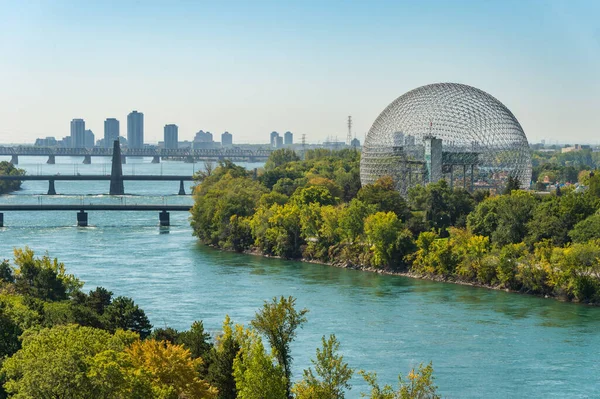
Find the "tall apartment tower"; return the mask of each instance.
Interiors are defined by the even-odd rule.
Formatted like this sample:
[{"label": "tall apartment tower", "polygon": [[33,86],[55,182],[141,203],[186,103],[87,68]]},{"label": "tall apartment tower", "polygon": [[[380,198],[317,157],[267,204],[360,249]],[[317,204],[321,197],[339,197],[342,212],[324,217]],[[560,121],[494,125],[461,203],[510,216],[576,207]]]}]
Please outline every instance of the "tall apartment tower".
[{"label": "tall apartment tower", "polygon": [[118,120],[114,118],[107,118],[104,123],[104,148],[112,148],[114,141],[119,140],[120,130],[120,124]]},{"label": "tall apartment tower", "polygon": [[95,136],[92,130],[86,129],[84,133],[84,147],[87,148],[93,148],[95,144]]},{"label": "tall apartment tower", "polygon": [[71,148],[84,148],[85,144],[85,121],[82,119],[73,119],[70,126]]},{"label": "tall apartment tower", "polygon": [[144,132],[143,113],[134,110],[128,115],[127,120],[127,134],[128,148],[133,149],[139,149],[143,148],[144,144]]},{"label": "tall apartment tower", "polygon": [[227,131],[225,131],[221,136],[221,145],[224,147],[228,147],[232,146],[232,134],[231,134]]},{"label": "tall apartment tower", "polygon": [[168,124],[164,126],[164,143],[165,149],[178,149],[178,126],[174,124]]},{"label": "tall apartment tower", "polygon": [[270,133],[270,141],[271,147],[274,147],[274,149],[277,145],[277,137],[279,137],[279,136],[278,132],[274,131]]},{"label": "tall apartment tower", "polygon": [[289,146],[293,145],[293,136],[292,132],[288,131],[284,133],[284,144],[285,146]]}]

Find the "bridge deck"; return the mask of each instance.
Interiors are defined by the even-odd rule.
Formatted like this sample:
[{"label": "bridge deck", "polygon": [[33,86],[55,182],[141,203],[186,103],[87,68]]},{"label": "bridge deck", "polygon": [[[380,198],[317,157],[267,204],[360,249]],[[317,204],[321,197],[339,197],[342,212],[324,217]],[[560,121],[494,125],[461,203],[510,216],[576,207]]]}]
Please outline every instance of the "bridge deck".
[{"label": "bridge deck", "polygon": [[[21,181],[36,180],[74,181],[97,180],[107,181],[111,180],[111,175],[25,175],[21,176],[5,175],[0,175],[0,180],[17,180]],[[123,175],[121,180],[142,181],[194,181],[193,176],[185,175]]]},{"label": "bridge deck", "polygon": [[150,204],[132,205],[110,204],[85,204],[81,205],[73,204],[60,204],[28,205],[15,204],[13,205],[0,205],[0,212],[11,211],[96,211],[188,211],[193,207],[190,205],[170,205]]}]

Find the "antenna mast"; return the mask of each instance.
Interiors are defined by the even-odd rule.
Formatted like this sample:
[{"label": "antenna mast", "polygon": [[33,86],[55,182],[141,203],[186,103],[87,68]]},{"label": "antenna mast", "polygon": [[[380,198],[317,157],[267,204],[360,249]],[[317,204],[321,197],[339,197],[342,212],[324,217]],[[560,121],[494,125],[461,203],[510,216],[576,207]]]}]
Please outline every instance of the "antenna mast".
[{"label": "antenna mast", "polygon": [[352,139],[352,117],[350,116],[348,116],[348,120],[347,124],[348,128],[347,141],[346,143],[349,147],[351,145]]}]

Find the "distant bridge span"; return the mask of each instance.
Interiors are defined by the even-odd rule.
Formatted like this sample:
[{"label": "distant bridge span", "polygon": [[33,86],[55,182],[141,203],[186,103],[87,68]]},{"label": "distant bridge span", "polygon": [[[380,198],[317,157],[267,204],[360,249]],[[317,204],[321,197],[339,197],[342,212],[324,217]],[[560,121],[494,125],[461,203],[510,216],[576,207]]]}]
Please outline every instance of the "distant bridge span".
[{"label": "distant bridge span", "polygon": [[[153,157],[152,163],[159,163],[161,158],[180,158],[189,162],[197,160],[222,160],[227,159],[241,161],[248,161],[252,162],[266,160],[273,150],[269,149],[255,150],[249,150],[230,148],[221,148],[217,149],[121,149],[121,162],[125,163],[127,157]],[[93,148],[89,149],[83,148],[39,147],[31,146],[17,146],[13,147],[5,146],[0,146],[0,156],[11,156],[11,163],[18,164],[18,156],[47,156],[49,165],[55,163],[55,156],[80,156],[84,158],[83,163],[91,163],[91,157],[111,157],[113,154],[113,148]]]},{"label": "distant bridge span", "polygon": [[159,211],[159,220],[160,226],[170,226],[170,218],[169,211],[190,211],[192,205],[170,205],[148,204],[134,205],[112,204],[74,204],[22,205],[13,204],[11,205],[0,205],[0,227],[4,227],[4,214],[1,212],[12,211],[79,211],[77,214],[77,225],[81,227],[88,227],[88,215],[86,211]]}]

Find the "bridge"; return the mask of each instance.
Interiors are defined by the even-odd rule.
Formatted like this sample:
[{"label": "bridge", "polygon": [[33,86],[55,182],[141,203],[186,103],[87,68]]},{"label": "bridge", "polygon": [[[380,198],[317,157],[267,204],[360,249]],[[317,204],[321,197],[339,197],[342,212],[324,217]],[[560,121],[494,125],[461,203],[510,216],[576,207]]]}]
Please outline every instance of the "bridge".
[{"label": "bridge", "polygon": [[159,211],[159,220],[160,226],[170,226],[170,216],[169,211],[190,211],[192,205],[162,205],[144,204],[140,205],[102,204],[65,204],[35,205],[18,205],[0,205],[0,227],[4,227],[4,216],[3,212],[10,211],[79,211],[77,214],[77,227],[88,227],[88,215],[86,211]]},{"label": "bridge", "polygon": [[[23,175],[19,176],[13,175],[0,175],[0,181],[4,180],[21,181],[38,181],[40,180],[49,182],[48,195],[56,195],[55,181],[110,181],[114,179],[111,175]],[[179,181],[180,183],[178,195],[186,195],[184,184],[184,181],[194,181],[193,176],[185,175],[122,175],[118,178],[121,180],[140,181]]]},{"label": "bridge", "polygon": [[[121,163],[126,163],[126,157],[152,157],[152,163],[160,163],[161,159],[169,158],[182,159],[187,162],[193,162],[197,160],[222,160],[229,159],[235,161],[246,161],[253,162],[266,160],[273,150],[269,149],[255,150],[250,150],[231,148],[205,149],[154,149],[150,148],[136,149],[132,149],[126,148],[121,150]],[[48,147],[22,146],[11,147],[5,146],[0,146],[0,156],[10,156],[12,164],[18,164],[19,160],[19,156],[41,156],[48,157],[47,164],[54,164],[57,156],[77,156],[83,157],[83,164],[91,164],[91,157],[111,157],[113,154],[113,148],[70,148]]]}]

